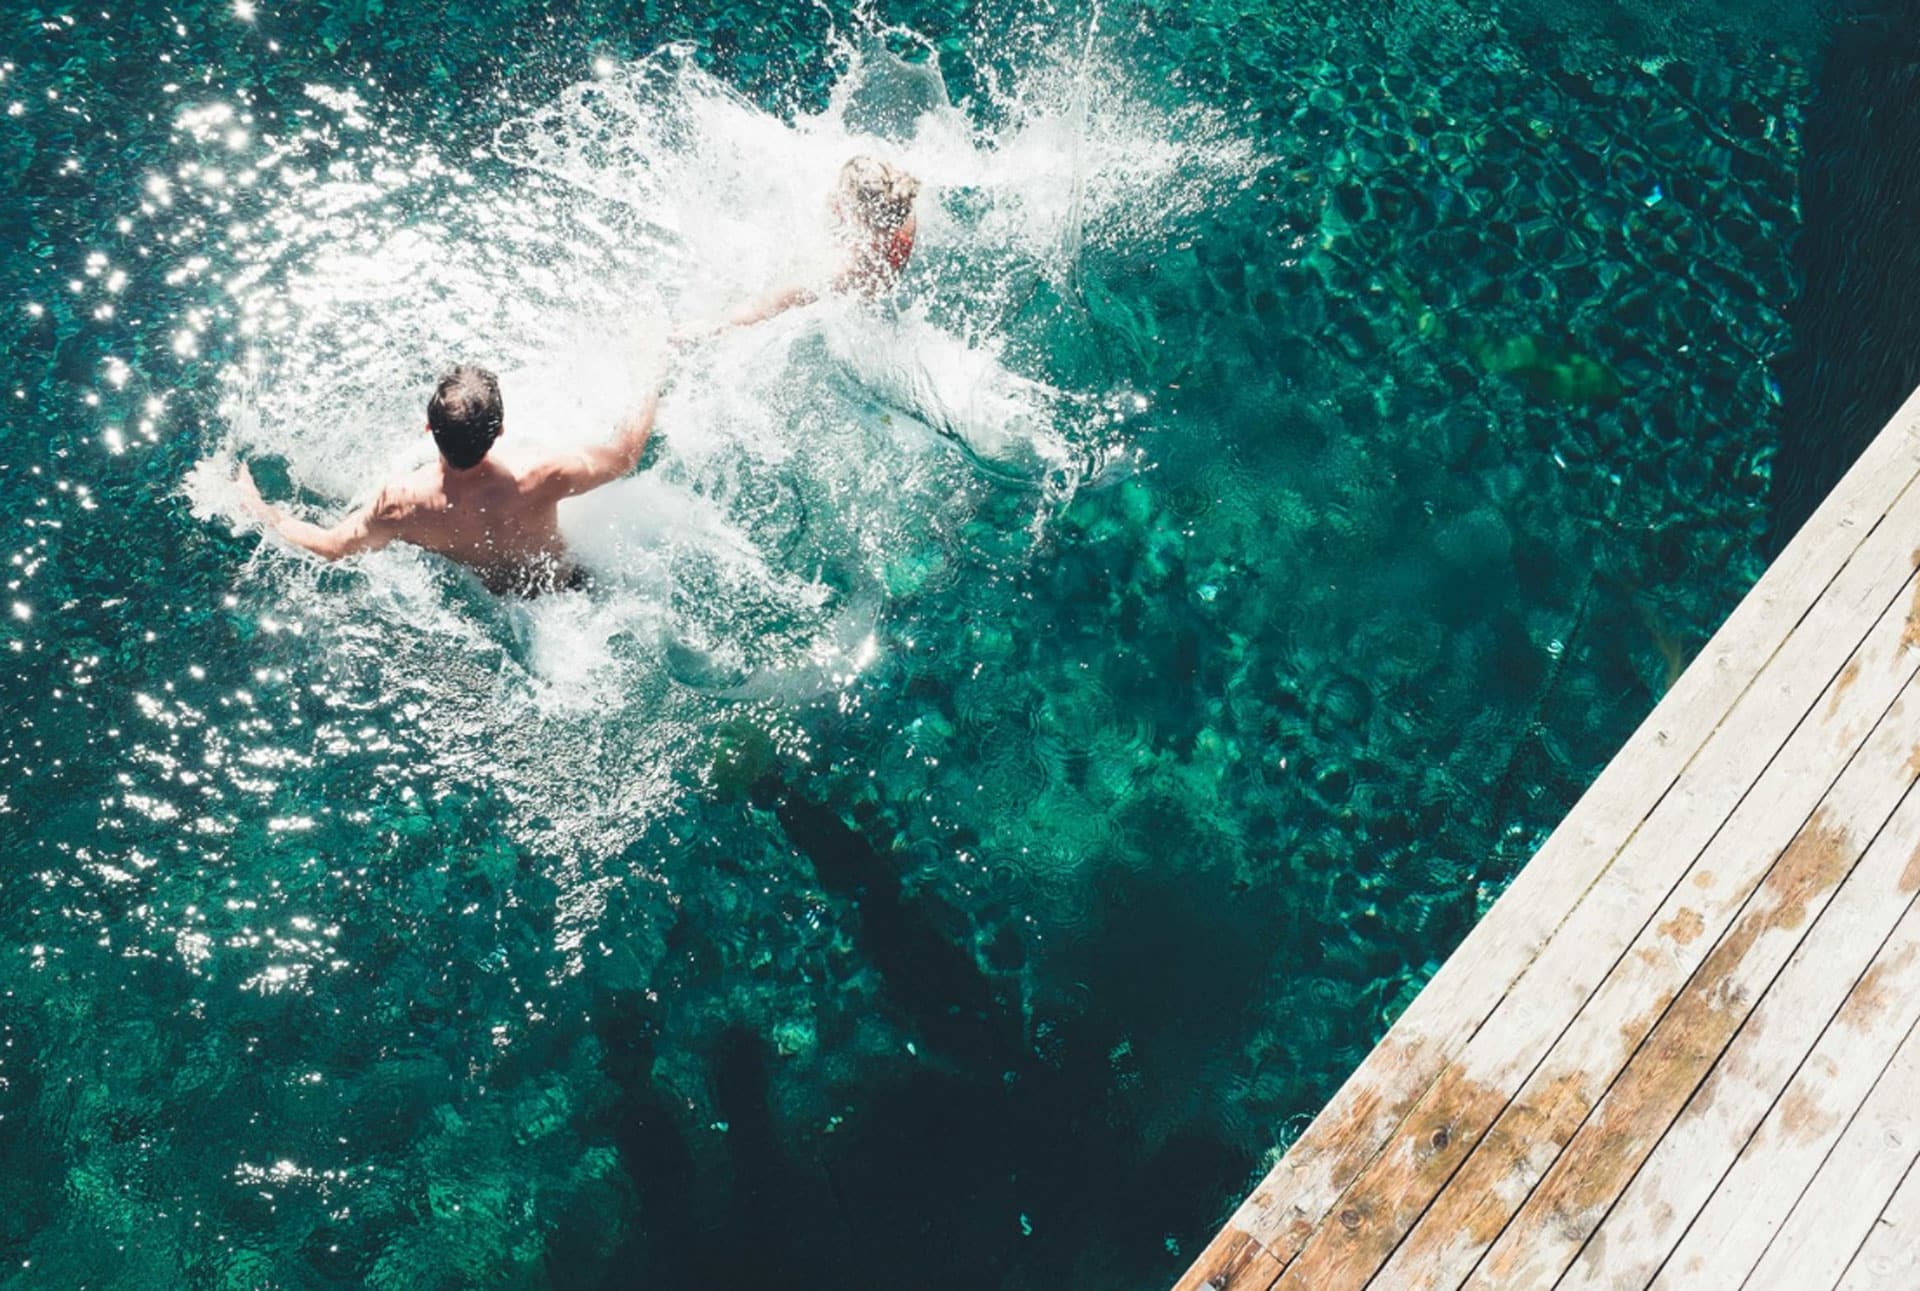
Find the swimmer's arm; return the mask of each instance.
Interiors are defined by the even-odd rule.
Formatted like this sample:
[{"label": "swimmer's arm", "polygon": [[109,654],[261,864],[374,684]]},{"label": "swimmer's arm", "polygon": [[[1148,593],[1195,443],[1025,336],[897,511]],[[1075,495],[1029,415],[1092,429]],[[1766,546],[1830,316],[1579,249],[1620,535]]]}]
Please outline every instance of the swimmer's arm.
[{"label": "swimmer's arm", "polygon": [[[799,284],[789,284],[746,300],[721,319],[683,325],[672,334],[674,343],[686,345],[729,327],[751,326],[768,320],[791,309],[816,302],[820,293],[814,288]],[[836,294],[855,292],[871,297],[891,288],[897,280],[898,272],[888,260],[884,244],[876,245],[856,255],[852,262],[833,279],[829,289]],[[894,237],[905,237],[910,248],[917,231],[917,215],[910,213]]]},{"label": "swimmer's arm", "polygon": [[809,304],[817,299],[816,292],[805,286],[796,284],[775,289],[741,304],[727,318],[727,324],[734,326],[751,326],[768,320],[788,310]]},{"label": "swimmer's arm", "polygon": [[818,298],[814,289],[795,284],[774,289],[745,301],[723,316],[684,324],[674,330],[670,338],[675,345],[689,345],[715,335],[728,328],[751,326],[768,320],[791,309],[811,303]]},{"label": "swimmer's arm", "polygon": [[659,380],[651,380],[651,391],[618,423],[611,440],[553,459],[544,465],[542,487],[559,498],[586,492],[624,477],[635,469],[651,436],[660,399]]},{"label": "swimmer's arm", "polygon": [[241,465],[236,482],[241,491],[242,505],[249,515],[287,541],[329,561],[335,561],[351,555],[384,547],[396,536],[377,499],[375,504],[357,509],[331,527],[323,527],[283,513],[262,498],[246,465]]}]

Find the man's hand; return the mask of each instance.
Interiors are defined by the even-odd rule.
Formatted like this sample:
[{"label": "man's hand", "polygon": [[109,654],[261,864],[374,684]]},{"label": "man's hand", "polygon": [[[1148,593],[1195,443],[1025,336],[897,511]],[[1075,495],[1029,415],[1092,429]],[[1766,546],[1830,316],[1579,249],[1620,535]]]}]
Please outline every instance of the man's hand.
[{"label": "man's hand", "polygon": [[264,523],[273,524],[278,514],[263,498],[247,464],[243,462],[239,465],[234,480],[234,485],[239,494],[241,507],[251,516]]}]

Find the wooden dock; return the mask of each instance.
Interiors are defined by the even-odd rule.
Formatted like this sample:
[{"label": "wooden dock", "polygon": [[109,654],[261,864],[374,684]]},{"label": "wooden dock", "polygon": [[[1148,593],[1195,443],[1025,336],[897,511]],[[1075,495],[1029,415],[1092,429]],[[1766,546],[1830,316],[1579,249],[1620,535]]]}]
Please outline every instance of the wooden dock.
[{"label": "wooden dock", "polygon": [[1889,424],[1485,917],[1184,1276],[1179,1291],[1438,1287],[1920,1289],[1920,810],[1920,393]]}]

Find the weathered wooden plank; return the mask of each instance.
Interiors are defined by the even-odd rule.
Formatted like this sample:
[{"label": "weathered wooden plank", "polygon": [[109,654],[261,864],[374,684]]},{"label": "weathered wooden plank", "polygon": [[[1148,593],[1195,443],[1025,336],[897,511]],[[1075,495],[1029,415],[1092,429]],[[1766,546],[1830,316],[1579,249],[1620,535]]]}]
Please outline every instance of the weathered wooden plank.
[{"label": "weathered wooden plank", "polygon": [[[1516,981],[1618,852],[1765,671],[1776,687],[1792,667],[1770,668],[1791,639],[1836,631],[1855,605],[1872,602],[1872,582],[1861,549],[1885,529],[1880,517],[1909,491],[1920,450],[1920,398],[1917,392],[1883,431],[1534,858],[1308,1130],[1237,1212],[1231,1224],[1283,1260],[1291,1257],[1335,1208],[1335,1203]],[[1810,608],[1825,601],[1848,608],[1809,627]]]},{"label": "weathered wooden plank", "polygon": [[1920,1015],[1909,1003],[1906,1029],[1890,1024],[1879,997],[1891,990],[1914,991],[1915,963],[1902,962],[1897,948],[1882,972],[1862,978],[1849,995],[1848,1002],[1762,1122],[1664,1264],[1656,1284],[1676,1288],[1739,1285],[1774,1238],[1872,1090],[1882,1080],[1893,1051],[1914,1031],[1911,1017]]},{"label": "weathered wooden plank", "polygon": [[1547,1285],[1558,1278],[1714,1065],[1841,883],[1849,878],[1867,843],[1865,885],[1891,891],[1920,840],[1920,797],[1882,830],[1882,824],[1913,781],[1906,759],[1912,744],[1911,710],[1920,704],[1920,686],[1912,686],[1867,747],[1720,942],[1508,1225],[1468,1284],[1472,1287]]},{"label": "weathered wooden plank", "polygon": [[[1732,840],[1748,834],[1771,845],[1760,866],[1789,841],[1906,676],[1889,671],[1889,660],[1902,655],[1913,535],[1920,534],[1920,489],[1909,489],[1834,585],[1847,584],[1845,597],[1823,597],[1706,748],[1622,849],[1603,881],[1588,893],[1547,948],[1389,1137],[1386,1148],[1357,1178],[1283,1275],[1280,1287],[1319,1288],[1359,1285],[1386,1260],[1601,984],[1729,819],[1737,820]],[[1538,1176],[1605,1087],[1569,1068],[1502,1127],[1498,1152],[1515,1164],[1480,1182],[1491,1188]],[[1500,1230],[1496,1221],[1490,1231],[1456,1223],[1436,1230],[1456,1248],[1451,1260],[1478,1253]],[[1526,1190],[1487,1196],[1482,1214],[1517,1207]],[[1711,941],[1689,948],[1670,938],[1669,953],[1703,955]],[[1793,752],[1775,762],[1784,740]]]},{"label": "weathered wooden plank", "polygon": [[[1909,1033],[1819,1170],[1742,1285],[1757,1288],[1829,1288],[1835,1285],[1848,1262],[1868,1235],[1875,1220],[1920,1155],[1920,1027]],[[1670,1278],[1663,1274],[1660,1285],[1709,1286],[1715,1273],[1710,1268],[1703,1277]]]},{"label": "weathered wooden plank", "polygon": [[[1840,890],[1709,1076],[1587,1243],[1560,1286],[1564,1288],[1641,1287],[1648,1283],[1798,1074],[1823,1083],[1820,1099],[1799,1088],[1781,1110],[1780,1127],[1803,1139],[1833,1133],[1885,1064],[1886,1050],[1920,1018],[1920,906],[1912,898],[1920,886],[1920,861],[1886,840],[1908,828],[1897,820]],[[1875,1034],[1886,1037],[1881,1053],[1860,1059],[1860,1041]],[[1920,794],[1909,792],[1899,816],[1920,815]],[[1769,1174],[1785,1178],[1794,1161],[1777,1160]]]},{"label": "weathered wooden plank", "polygon": [[1873,1229],[1849,1265],[1837,1291],[1910,1291],[1920,1284],[1920,1169],[1911,1169],[1875,1223]]},{"label": "weathered wooden plank", "polygon": [[[1913,778],[1904,768],[1912,740],[1902,722],[1883,722],[1866,741],[1864,728],[1884,713],[1899,687],[1920,708],[1920,685],[1912,681],[1920,653],[1907,654],[1905,599],[1888,611],[1728,822],[1697,857],[1629,951],[1620,959],[1385,1266],[1382,1282],[1395,1287],[1455,1286],[1465,1279],[1511,1217],[1526,1232],[1524,1203],[1564,1145],[1581,1159],[1582,1123],[1624,1067],[1637,1087],[1654,1077],[1656,1098],[1622,1118],[1620,1101],[1611,1095],[1600,1106],[1609,1126],[1605,1167],[1590,1173],[1587,1205],[1610,1203],[1614,1194],[1597,1195],[1635,1150],[1652,1151],[1659,1130],[1639,1144],[1626,1135],[1644,1128],[1636,1118],[1659,1118],[1659,1129],[1677,1113],[1701,1072],[1676,1089],[1664,1083],[1680,1071],[1650,1073],[1638,1048],[1652,1031],[1659,1054],[1684,1037],[1689,1047],[1707,1035],[1663,1014],[1670,1003],[1683,1018],[1700,1009],[1690,977],[1698,969],[1721,985],[1750,970],[1740,953],[1768,936],[1772,907],[1793,896],[1824,899],[1824,890],[1804,890],[1817,877],[1840,878],[1833,866],[1850,859],[1890,814]],[[1712,1025],[1726,1024],[1718,994],[1711,995]],[[1556,1232],[1575,1229],[1574,1216],[1557,1216]]]},{"label": "weathered wooden plank", "polygon": [[1175,1286],[1174,1291],[1221,1291],[1227,1287],[1237,1291],[1266,1291],[1280,1275],[1283,1265],[1251,1236],[1229,1225],[1221,1230]]},{"label": "weathered wooden plank", "polygon": [[[1615,1007],[1584,1027],[1583,1041],[1557,1062],[1549,1060],[1382,1272],[1384,1283],[1395,1286],[1457,1286],[1481,1257],[1485,1261],[1468,1286],[1547,1285],[1557,1278],[1686,1102],[1747,1015],[1747,1005],[1786,960],[1809,908],[1818,911],[1862,841],[1841,819],[1859,820],[1870,836],[1903,784],[1879,804],[1855,807],[1857,795],[1839,789],[1819,810],[1677,999],[1665,985],[1647,984],[1639,997],[1642,1014],[1619,1023],[1617,1040],[1598,1028],[1612,1024]],[[1590,1091],[1605,1084],[1617,1067],[1619,1050],[1646,1039],[1595,1108],[1588,1110]],[[1667,934],[1683,940],[1696,934],[1684,917],[1663,922]],[[1631,1007],[1635,992],[1623,985],[1617,1004]],[[1920,842],[1920,814],[1907,824],[1913,841]]]}]

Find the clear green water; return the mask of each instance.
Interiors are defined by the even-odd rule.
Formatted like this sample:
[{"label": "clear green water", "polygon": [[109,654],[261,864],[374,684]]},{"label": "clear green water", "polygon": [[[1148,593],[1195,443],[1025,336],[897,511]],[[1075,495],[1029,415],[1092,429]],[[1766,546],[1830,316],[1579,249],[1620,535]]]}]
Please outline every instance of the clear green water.
[{"label": "clear green water", "polygon": [[[1730,35],[1617,24],[1606,10],[1208,5],[979,14],[920,5],[872,20],[798,7],[183,5],[0,14],[0,523],[7,561],[0,671],[0,1261],[18,1286],[1154,1287],[1169,1280],[1457,942],[1756,575],[1774,427],[1807,72],[1774,14]],[[616,389],[621,328],[763,279],[813,213],[821,170],[869,133],[929,178],[927,230],[904,301],[874,315],[831,309],[696,357],[676,383],[645,478],[569,518],[602,583],[591,595],[500,606],[434,563],[397,553],[327,572],[232,534],[191,468],[214,451],[251,456],[275,495],[335,506],[412,448],[426,377],[454,356],[509,370],[510,433],[588,434]]]}]

